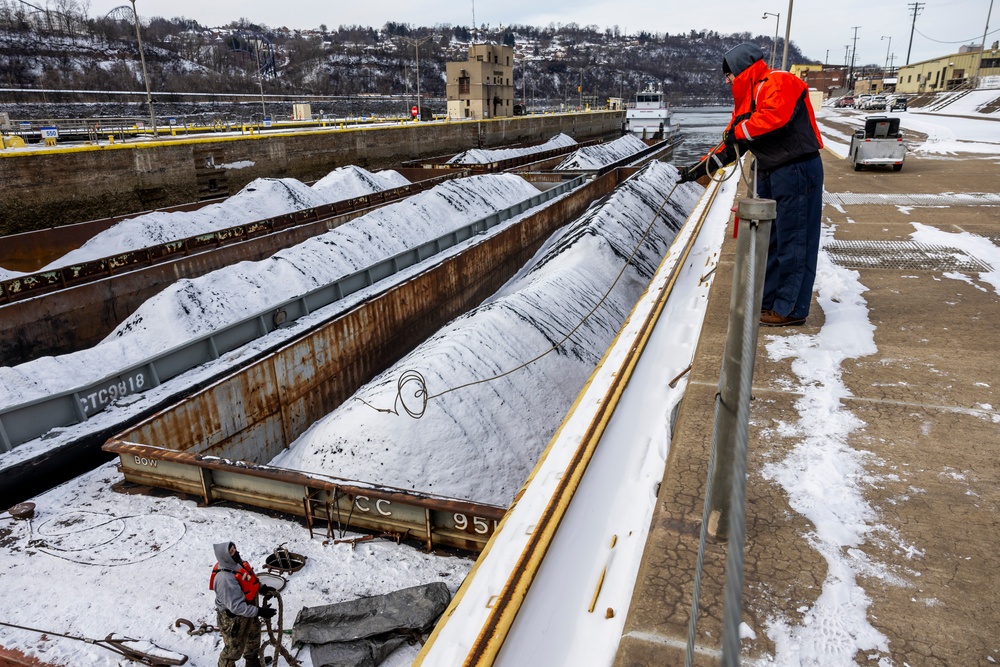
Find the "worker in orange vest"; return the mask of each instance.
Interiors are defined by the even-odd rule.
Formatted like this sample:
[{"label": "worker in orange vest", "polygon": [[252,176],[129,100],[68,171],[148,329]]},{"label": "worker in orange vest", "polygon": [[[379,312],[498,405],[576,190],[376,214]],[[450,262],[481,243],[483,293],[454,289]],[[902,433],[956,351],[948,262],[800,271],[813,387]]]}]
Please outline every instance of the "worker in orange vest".
[{"label": "worker in orange vest", "polygon": [[269,588],[261,585],[250,564],[242,559],[234,543],[225,542],[214,545],[214,551],[218,561],[213,569],[210,581],[210,589],[215,591],[218,626],[224,642],[224,647],[218,661],[218,667],[234,667],[241,656],[245,659],[245,667],[262,667],[259,660],[260,640],[260,618],[269,619],[274,616],[276,610],[266,604],[258,605],[257,600],[258,593],[266,594]]}]

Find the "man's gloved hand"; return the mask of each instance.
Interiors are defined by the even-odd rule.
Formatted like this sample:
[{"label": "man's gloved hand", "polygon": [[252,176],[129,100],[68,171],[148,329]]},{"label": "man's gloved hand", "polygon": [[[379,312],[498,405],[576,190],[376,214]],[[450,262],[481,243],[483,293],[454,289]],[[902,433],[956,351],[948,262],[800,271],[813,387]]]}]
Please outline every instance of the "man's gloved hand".
[{"label": "man's gloved hand", "polygon": [[681,167],[679,170],[679,183],[684,183],[691,182],[696,180],[705,174],[703,163],[698,163],[685,167]]},{"label": "man's gloved hand", "polygon": [[265,619],[270,619],[276,614],[276,610],[268,605],[263,605],[258,608],[258,612],[257,617]]},{"label": "man's gloved hand", "polygon": [[733,128],[729,128],[724,131],[723,138],[724,143],[727,147],[735,145],[737,140],[736,141],[735,132]]},{"label": "man's gloved hand", "polygon": [[266,585],[260,585],[259,592],[262,597],[267,598],[272,596],[276,594],[276,589],[270,586]]}]

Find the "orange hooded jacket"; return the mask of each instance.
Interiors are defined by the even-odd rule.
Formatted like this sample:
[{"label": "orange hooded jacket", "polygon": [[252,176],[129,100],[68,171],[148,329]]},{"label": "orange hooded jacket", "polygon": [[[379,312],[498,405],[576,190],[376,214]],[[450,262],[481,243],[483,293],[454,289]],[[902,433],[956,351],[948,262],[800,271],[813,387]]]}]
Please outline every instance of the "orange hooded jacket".
[{"label": "orange hooded jacket", "polygon": [[[752,151],[756,157],[760,168],[766,171],[816,157],[823,143],[809,98],[807,85],[797,77],[789,73],[768,68],[763,59],[753,62],[741,70],[733,69],[735,77],[732,83],[734,110],[727,131],[732,130],[734,138],[742,149]],[[724,146],[710,154],[715,167],[727,165],[737,157],[731,146]]]}]

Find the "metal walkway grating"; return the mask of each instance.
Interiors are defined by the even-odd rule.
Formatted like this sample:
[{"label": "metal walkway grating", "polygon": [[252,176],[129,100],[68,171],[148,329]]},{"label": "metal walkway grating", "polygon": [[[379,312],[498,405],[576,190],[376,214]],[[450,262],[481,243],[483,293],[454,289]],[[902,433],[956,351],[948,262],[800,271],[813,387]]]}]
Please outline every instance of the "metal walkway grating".
[{"label": "metal walkway grating", "polygon": [[855,205],[872,204],[914,206],[933,206],[937,207],[954,205],[965,206],[1000,205],[1000,193],[953,193],[931,194],[889,194],[867,193],[838,193],[824,192],[824,204],[835,205]]},{"label": "metal walkway grating", "polygon": [[909,241],[831,241],[824,246],[832,261],[840,266],[857,269],[864,268],[952,271],[989,272],[993,268],[978,259],[957,248],[930,245]]}]

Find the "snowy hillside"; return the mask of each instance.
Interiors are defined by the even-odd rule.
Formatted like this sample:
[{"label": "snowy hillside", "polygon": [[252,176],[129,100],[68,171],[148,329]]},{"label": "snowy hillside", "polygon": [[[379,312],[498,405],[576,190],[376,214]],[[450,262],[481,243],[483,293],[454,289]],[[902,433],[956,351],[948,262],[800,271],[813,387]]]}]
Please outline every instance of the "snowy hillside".
[{"label": "snowy hillside", "polygon": [[[271,463],[284,467],[313,471],[501,505],[509,504],[648,281],[703,189],[692,183],[680,186],[646,238],[642,237],[678,176],[674,168],[654,161],[596,207],[554,236],[527,267],[484,305],[453,322],[359,391],[355,397],[312,427]],[[425,415],[419,420],[377,412],[360,401],[382,408],[393,407],[398,379],[405,370],[415,370],[424,376],[430,396]],[[556,350],[505,377],[444,393],[451,388],[491,378],[514,369],[555,346]],[[637,245],[639,249],[619,281],[614,281]],[[403,391],[410,401],[416,385],[410,384]]]}]

